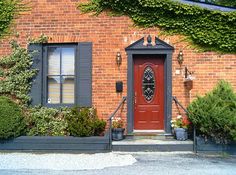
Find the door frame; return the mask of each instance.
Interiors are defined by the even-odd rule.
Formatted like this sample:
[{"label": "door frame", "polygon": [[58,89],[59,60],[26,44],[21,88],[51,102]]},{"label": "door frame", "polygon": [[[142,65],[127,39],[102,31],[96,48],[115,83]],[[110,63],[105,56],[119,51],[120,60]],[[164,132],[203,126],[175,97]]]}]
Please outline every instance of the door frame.
[{"label": "door frame", "polygon": [[127,82],[127,132],[128,134],[132,134],[134,129],[134,104],[133,100],[134,90],[134,55],[160,55],[164,56],[164,131],[167,133],[171,133],[171,124],[170,122],[172,118],[172,54],[174,50],[174,48],[168,44],[161,40],[157,38],[155,38],[155,45],[143,45],[144,41],[144,38],[141,38],[141,39],[132,44],[125,49],[127,53],[128,57],[128,61]]}]

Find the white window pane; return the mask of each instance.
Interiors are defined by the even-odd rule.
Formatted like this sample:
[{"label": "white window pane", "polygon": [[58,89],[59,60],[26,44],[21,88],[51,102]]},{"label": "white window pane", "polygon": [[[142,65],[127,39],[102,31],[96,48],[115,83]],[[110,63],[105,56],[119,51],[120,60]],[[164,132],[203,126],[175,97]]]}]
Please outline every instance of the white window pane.
[{"label": "white window pane", "polygon": [[57,104],[60,103],[60,76],[52,76],[48,77],[48,96],[47,103],[53,104]]},{"label": "white window pane", "polygon": [[61,52],[62,50],[62,75],[74,75],[74,70],[75,50],[74,48],[62,48]]},{"label": "white window pane", "polygon": [[53,47],[49,47],[48,50],[48,75],[60,75],[60,48]]},{"label": "white window pane", "polygon": [[63,77],[62,88],[62,103],[74,103],[74,76],[65,76]]}]

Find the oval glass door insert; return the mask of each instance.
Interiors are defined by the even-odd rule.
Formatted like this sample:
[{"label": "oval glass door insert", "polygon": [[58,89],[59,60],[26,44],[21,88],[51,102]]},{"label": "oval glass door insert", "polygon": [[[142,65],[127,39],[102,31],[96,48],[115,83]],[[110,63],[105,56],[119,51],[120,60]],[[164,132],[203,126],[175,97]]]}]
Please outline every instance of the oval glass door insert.
[{"label": "oval glass door insert", "polygon": [[144,71],[143,76],[142,85],[143,95],[145,98],[147,102],[149,102],[153,99],[155,91],[155,77],[153,69],[149,66],[147,66]]}]

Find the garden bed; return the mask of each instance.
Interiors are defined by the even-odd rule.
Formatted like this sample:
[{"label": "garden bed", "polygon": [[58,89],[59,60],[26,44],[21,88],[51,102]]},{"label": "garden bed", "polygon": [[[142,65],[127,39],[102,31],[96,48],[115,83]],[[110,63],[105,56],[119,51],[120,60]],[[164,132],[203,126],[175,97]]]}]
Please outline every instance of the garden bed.
[{"label": "garden bed", "polygon": [[236,142],[235,142],[228,144],[218,144],[211,140],[210,139],[206,141],[203,137],[196,137],[196,146],[197,152],[201,152],[214,153],[227,153],[232,155],[236,155]]},{"label": "garden bed", "polygon": [[80,137],[62,136],[21,136],[11,140],[1,140],[0,143],[0,151],[37,151],[42,152],[40,151],[47,152],[97,152],[108,151],[109,149],[109,139],[108,134],[104,136]]}]

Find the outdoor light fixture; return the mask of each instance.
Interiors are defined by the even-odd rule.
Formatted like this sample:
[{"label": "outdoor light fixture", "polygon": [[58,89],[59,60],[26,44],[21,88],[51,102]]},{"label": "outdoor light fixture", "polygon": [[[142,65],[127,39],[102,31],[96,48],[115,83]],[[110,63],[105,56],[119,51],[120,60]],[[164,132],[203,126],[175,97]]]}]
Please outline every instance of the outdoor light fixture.
[{"label": "outdoor light fixture", "polygon": [[183,51],[181,49],[178,55],[177,60],[180,66],[181,66],[184,60],[183,57]]},{"label": "outdoor light fixture", "polygon": [[116,63],[118,66],[119,67],[121,65],[122,61],[121,53],[119,52],[117,52],[116,59]]}]

